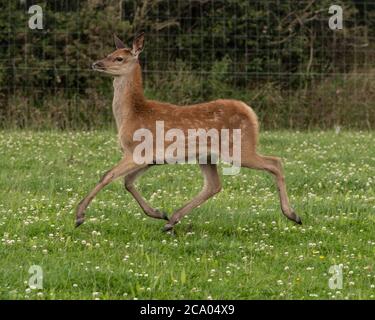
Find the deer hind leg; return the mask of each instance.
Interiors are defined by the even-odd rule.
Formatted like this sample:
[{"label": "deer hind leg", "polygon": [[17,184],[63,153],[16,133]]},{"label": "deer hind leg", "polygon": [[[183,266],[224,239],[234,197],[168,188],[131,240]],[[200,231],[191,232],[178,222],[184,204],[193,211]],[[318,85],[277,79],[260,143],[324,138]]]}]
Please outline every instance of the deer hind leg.
[{"label": "deer hind leg", "polygon": [[76,218],[76,228],[83,223],[85,215],[84,212],[92,200],[97,194],[97,193],[107,185],[116,179],[120,177],[128,174],[137,169],[144,167],[145,165],[141,166],[133,162],[132,158],[123,158],[118,164],[106,173],[104,175],[99,182],[91,192],[80,202],[77,209]]},{"label": "deer hind leg", "polygon": [[135,180],[138,178],[146,171],[152,166],[150,164],[149,166],[138,169],[125,176],[125,179],[124,184],[125,188],[134,198],[138,203],[145,213],[147,215],[154,218],[159,219],[169,220],[167,214],[151,207],[141,195],[137,190],[134,185]]},{"label": "deer hind leg", "polygon": [[263,156],[256,154],[254,156],[248,157],[241,162],[243,167],[251,168],[261,170],[265,170],[275,176],[276,181],[280,200],[281,209],[284,215],[289,219],[297,223],[298,224],[302,224],[300,217],[298,216],[290,206],[284,177],[283,172],[282,163],[280,158],[268,156]]},{"label": "deer hind leg", "polygon": [[192,210],[203,203],[221,190],[221,185],[220,178],[218,174],[216,164],[201,164],[200,167],[204,177],[204,185],[202,191],[195,197],[181,208],[175,211],[175,212],[171,217],[168,222],[164,227],[163,231],[168,231],[173,229],[174,225],[179,222],[182,218]]}]

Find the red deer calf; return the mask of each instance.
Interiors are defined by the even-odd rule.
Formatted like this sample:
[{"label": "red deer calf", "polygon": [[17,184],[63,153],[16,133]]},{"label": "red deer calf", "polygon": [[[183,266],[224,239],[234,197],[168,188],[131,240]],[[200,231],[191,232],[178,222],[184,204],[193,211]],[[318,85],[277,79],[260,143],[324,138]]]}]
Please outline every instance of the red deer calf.
[{"label": "red deer calf", "polygon": [[[90,202],[101,189],[119,177],[125,177],[125,187],[133,196],[147,215],[151,217],[168,221],[164,228],[165,231],[171,230],[185,215],[221,190],[221,186],[216,163],[199,163],[204,179],[204,186],[200,193],[185,205],[174,212],[169,219],[166,214],[151,207],[134,187],[134,181],[151,166],[160,160],[154,155],[148,163],[140,163],[134,159],[134,153],[139,142],[135,141],[134,136],[138,129],[147,129],[156,137],[155,127],[156,121],[163,121],[166,130],[175,128],[187,136],[189,129],[203,129],[207,131],[213,129],[219,131],[225,129],[235,130],[240,129],[241,135],[239,143],[241,144],[240,159],[241,167],[264,170],[272,174],[276,178],[282,212],[289,219],[301,225],[301,220],[290,206],[283,174],[281,160],[276,157],[259,155],[256,150],[258,135],[258,123],[257,118],[253,110],[242,101],[222,99],[188,106],[180,106],[145,99],[143,91],[141,67],[138,58],[143,49],[144,43],[144,34],[141,34],[134,39],[132,48],[127,48],[122,41],[115,36],[116,50],[105,58],[92,64],[94,70],[112,75],[114,79],[113,84],[114,88],[113,111],[118,131],[119,142],[123,151],[123,158],[119,163],[106,173],[95,187],[80,203],[77,209],[76,220],[76,227],[84,223],[84,213]],[[229,151],[233,152],[235,140],[229,143]],[[198,160],[200,156],[198,148],[194,155]],[[151,147],[157,147],[154,140]],[[164,148],[168,147],[169,143],[165,143]],[[225,161],[230,161],[230,159],[221,159]]]}]

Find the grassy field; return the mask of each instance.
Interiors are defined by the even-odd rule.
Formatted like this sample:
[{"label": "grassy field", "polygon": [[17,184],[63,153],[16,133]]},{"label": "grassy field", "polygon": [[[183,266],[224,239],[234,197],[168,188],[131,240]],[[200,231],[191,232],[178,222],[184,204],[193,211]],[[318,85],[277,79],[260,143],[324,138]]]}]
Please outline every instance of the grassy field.
[{"label": "grassy field", "polygon": [[[284,160],[286,180],[292,205],[303,219],[303,226],[296,225],[281,216],[274,180],[266,173],[242,168],[240,175],[223,177],[223,191],[194,211],[176,227],[176,237],[161,232],[164,222],[146,217],[131,196],[124,191],[122,181],[117,181],[101,192],[88,209],[86,223],[78,229],[74,229],[74,212],[77,204],[95,184],[104,172],[121,158],[114,133],[107,131],[62,133],[56,132],[39,132],[1,131],[0,137],[0,299],[9,299],[260,299],[372,299],[375,295],[375,134],[359,132],[313,132],[309,133],[269,132],[261,134],[261,153],[281,156]],[[153,206],[171,213],[200,190],[202,181],[197,167],[190,165],[152,167],[139,181],[138,187]],[[43,289],[33,290],[28,289],[29,267],[38,264],[43,270]],[[333,265],[343,265],[343,289],[329,289],[329,268]]]}]

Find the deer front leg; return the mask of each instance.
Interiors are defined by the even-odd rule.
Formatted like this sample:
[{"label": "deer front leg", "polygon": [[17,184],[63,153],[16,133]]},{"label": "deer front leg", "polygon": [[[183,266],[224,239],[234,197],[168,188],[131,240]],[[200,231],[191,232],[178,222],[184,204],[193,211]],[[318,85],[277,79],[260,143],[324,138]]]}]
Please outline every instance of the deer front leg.
[{"label": "deer front leg", "polygon": [[106,173],[104,175],[99,182],[95,187],[79,204],[77,209],[76,218],[76,227],[80,226],[84,221],[85,216],[84,212],[92,200],[97,194],[97,193],[107,185],[116,179],[127,174],[128,174],[137,169],[144,167],[146,165],[139,165],[135,163],[131,158],[123,158],[118,164]]},{"label": "deer front leg", "polygon": [[204,177],[204,185],[202,191],[198,195],[185,205],[174,213],[167,224],[164,226],[163,231],[168,231],[173,229],[174,225],[179,222],[182,218],[192,210],[203,203],[221,190],[221,184],[219,176],[217,170],[216,164],[201,164],[200,167]]},{"label": "deer front leg", "polygon": [[158,219],[163,219],[169,221],[167,214],[151,207],[136,189],[134,185],[135,180],[138,178],[146,171],[152,166],[150,165],[143,168],[140,168],[136,170],[125,176],[125,180],[124,185],[126,189],[134,198],[138,203],[143,210],[148,216]]}]

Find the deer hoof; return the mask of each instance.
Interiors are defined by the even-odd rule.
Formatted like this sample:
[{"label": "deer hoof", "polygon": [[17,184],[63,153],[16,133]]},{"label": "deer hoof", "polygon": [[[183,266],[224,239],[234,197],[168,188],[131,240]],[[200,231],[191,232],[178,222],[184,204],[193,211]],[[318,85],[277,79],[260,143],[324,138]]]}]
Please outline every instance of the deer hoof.
[{"label": "deer hoof", "polygon": [[302,225],[302,221],[300,217],[298,215],[294,215],[296,216],[294,221],[298,224],[301,225]]},{"label": "deer hoof", "polygon": [[78,227],[82,224],[84,223],[84,218],[77,218],[75,224],[76,229]]},{"label": "deer hoof", "polygon": [[163,232],[167,232],[173,230],[173,225],[172,225],[168,223],[168,224],[165,225],[162,230]]},{"label": "deer hoof", "polygon": [[157,210],[156,208],[155,212],[161,217],[159,218],[167,221],[169,221],[169,219],[167,213],[166,213],[163,211]]},{"label": "deer hoof", "polygon": [[167,220],[165,221],[169,221],[169,218],[167,214],[168,213],[162,212],[162,219]]}]

